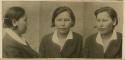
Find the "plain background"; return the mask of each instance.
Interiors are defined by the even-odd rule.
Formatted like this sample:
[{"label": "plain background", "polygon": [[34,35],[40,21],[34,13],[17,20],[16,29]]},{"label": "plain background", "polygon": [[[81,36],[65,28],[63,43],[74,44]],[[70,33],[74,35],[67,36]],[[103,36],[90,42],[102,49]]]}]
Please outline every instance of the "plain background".
[{"label": "plain background", "polygon": [[27,2],[29,1],[22,1],[24,2],[18,1],[19,2],[11,1],[4,1],[2,5],[3,5],[3,17],[4,15],[8,9],[9,8],[14,6],[18,6],[23,7],[26,11],[26,13],[28,17],[28,29],[26,33],[25,35],[24,33],[24,36],[28,41],[33,49],[38,52],[39,46],[39,44],[41,40],[41,38],[47,34],[52,32],[53,30],[53,28],[51,26],[51,22],[52,14],[55,9],[60,6],[66,6],[70,7],[73,11],[75,15],[76,19],[76,23],[74,27],[72,29],[73,31],[78,33],[82,35],[84,39],[85,42],[85,38],[90,35],[96,32],[96,29],[94,28],[95,24],[95,21],[96,19],[94,15],[94,11],[99,8],[105,6],[109,6],[113,8],[117,11],[118,15],[119,21],[118,25],[116,27],[116,31],[122,32],[123,18],[123,3],[121,2],[45,2],[33,1]]}]

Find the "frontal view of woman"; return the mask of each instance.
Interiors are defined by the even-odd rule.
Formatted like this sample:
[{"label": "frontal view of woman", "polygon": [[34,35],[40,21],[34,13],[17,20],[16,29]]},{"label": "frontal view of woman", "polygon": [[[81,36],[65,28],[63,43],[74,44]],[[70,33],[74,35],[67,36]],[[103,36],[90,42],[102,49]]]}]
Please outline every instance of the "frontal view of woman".
[{"label": "frontal view of woman", "polygon": [[81,55],[82,47],[82,36],[76,33],[71,31],[70,28],[74,26],[75,24],[75,17],[73,12],[69,7],[63,6],[65,7],[58,7],[54,12],[52,18],[52,27],[56,28],[55,29],[55,31],[54,32],[43,37],[43,39],[41,41],[39,50],[41,57],[48,58],[76,58],[81,57],[82,53]]},{"label": "frontal view of woman", "polygon": [[27,17],[24,9],[20,7],[11,7],[7,12],[4,17],[4,28],[5,34],[3,38],[3,43],[2,47],[3,46],[2,50],[3,52],[2,54],[3,58],[36,58],[40,56],[30,47],[28,43],[22,36],[22,34],[24,34],[26,32],[27,28]]},{"label": "frontal view of woman", "polygon": [[98,32],[99,33],[94,34],[89,37],[88,38],[86,41],[85,47],[88,52],[87,51],[87,56],[90,58],[121,58],[122,56],[122,34],[118,32],[115,31],[115,27],[118,23],[117,13],[116,12],[113,8],[109,7],[103,7],[95,11],[96,20],[96,24]]}]

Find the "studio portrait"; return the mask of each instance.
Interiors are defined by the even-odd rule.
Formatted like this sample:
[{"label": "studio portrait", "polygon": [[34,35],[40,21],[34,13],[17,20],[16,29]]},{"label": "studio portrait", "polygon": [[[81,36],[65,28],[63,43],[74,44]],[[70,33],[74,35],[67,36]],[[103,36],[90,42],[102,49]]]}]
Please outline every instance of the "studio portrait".
[{"label": "studio portrait", "polygon": [[[30,15],[30,13],[32,12],[37,13],[35,9],[31,11],[30,7],[30,4],[24,7],[24,5],[22,5],[27,3],[25,2],[26,3],[21,4],[23,3],[18,2],[9,2],[5,3],[5,6],[4,3],[3,1],[3,33],[2,48],[3,46],[2,51],[2,57],[5,58],[38,58],[39,56],[39,55],[32,47],[31,43],[29,43],[30,39],[27,38],[31,38],[31,40],[35,40],[33,41],[38,40],[33,38],[36,38],[38,35],[37,33],[32,33],[32,31],[35,32],[37,31],[37,25],[34,24],[37,23],[37,19],[32,19],[34,18],[33,16],[35,16],[35,13],[34,15]],[[32,23],[34,20],[35,22],[32,25]],[[30,17],[28,16],[32,16],[31,17]],[[30,27],[32,26],[33,28]],[[27,8],[28,6],[28,10]],[[35,36],[36,34],[37,36]],[[28,11],[30,12],[27,12]],[[29,29],[30,28],[32,29]],[[30,33],[32,34],[29,34]]]},{"label": "studio portrait", "polygon": [[[88,58],[113,58],[111,59],[116,58],[122,58],[122,32],[123,16],[123,12],[122,3],[93,3],[89,5],[90,8],[94,8],[91,10],[92,12],[89,11],[87,14],[89,14],[89,18],[88,18],[86,14],[86,19],[88,19],[92,20],[91,21],[91,24],[95,25],[93,26],[91,25],[89,26],[94,28],[90,28],[86,27],[87,30],[89,30],[87,34],[89,33],[89,36],[84,40],[86,41],[85,44],[85,49],[87,54],[86,54]],[[90,17],[90,15],[94,15],[93,16],[93,17],[91,16],[93,19],[90,19]],[[88,29],[92,29],[91,31]],[[92,23],[93,22],[95,23]]]},{"label": "studio portrait", "polygon": [[3,13],[2,15],[3,19],[2,40],[2,57],[5,58],[56,58],[71,58],[94,59],[92,58],[101,59],[121,59],[122,57],[122,37],[123,31],[122,33],[123,25],[123,3],[121,2],[65,2],[67,1],[63,2],[55,1],[57,2],[47,1],[3,1],[2,7]]},{"label": "studio portrait", "polygon": [[[82,57],[83,41],[83,15],[84,10],[83,5],[85,4],[81,3],[77,4],[78,3],[62,2],[31,2],[33,1],[26,3],[28,2],[3,2],[3,24],[3,47],[2,52],[3,50],[3,58],[78,58]],[[23,30],[24,26],[23,28],[24,25],[26,27],[25,32],[21,33],[19,29]],[[6,14],[8,14],[7,17],[8,18],[8,15],[13,19],[7,19],[6,18]],[[8,34],[7,32],[9,30],[14,33],[14,34]],[[21,10],[21,14],[20,11],[21,8],[25,14],[23,14]],[[10,24],[10,21],[12,26],[6,24]],[[19,18],[17,19],[15,18],[19,16]],[[23,18],[23,15],[27,17]],[[13,35],[19,36],[15,38],[15,36]],[[20,8],[20,9],[16,9],[16,8]],[[21,15],[17,14],[20,13],[20,14]],[[21,21],[24,20],[24,22]],[[18,27],[21,26],[21,28]],[[8,35],[9,35],[9,39],[8,36]],[[17,39],[20,38],[19,40]],[[11,42],[6,42],[9,41]],[[19,10],[19,12],[17,11]],[[12,14],[11,12],[12,10]],[[9,15],[8,13],[9,11]],[[59,5],[56,5],[57,4]]]}]

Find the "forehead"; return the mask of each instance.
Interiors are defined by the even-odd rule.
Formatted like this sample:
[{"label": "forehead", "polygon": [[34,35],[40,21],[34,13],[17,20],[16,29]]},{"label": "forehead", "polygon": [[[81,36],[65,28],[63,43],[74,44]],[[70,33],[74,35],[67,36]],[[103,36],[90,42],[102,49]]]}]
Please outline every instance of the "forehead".
[{"label": "forehead", "polygon": [[59,18],[60,17],[69,17],[69,13],[66,11],[62,12],[56,16]]},{"label": "forehead", "polygon": [[21,17],[20,20],[27,20],[27,16],[25,15]]},{"label": "forehead", "polygon": [[27,18],[26,14],[21,17],[22,18]]},{"label": "forehead", "polygon": [[103,12],[101,12],[97,14],[97,18],[103,18],[110,17],[109,13],[105,11]]}]

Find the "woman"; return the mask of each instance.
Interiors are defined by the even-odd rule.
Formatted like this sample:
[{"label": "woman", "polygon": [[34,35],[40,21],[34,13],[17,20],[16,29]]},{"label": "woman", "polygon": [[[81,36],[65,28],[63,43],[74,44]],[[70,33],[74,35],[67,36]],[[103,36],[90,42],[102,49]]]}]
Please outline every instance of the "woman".
[{"label": "woman", "polygon": [[87,56],[90,58],[121,58],[122,56],[122,34],[118,32],[115,31],[115,27],[118,23],[117,13],[116,12],[113,8],[109,7],[103,7],[95,11],[96,21],[97,27],[96,25],[98,32],[99,33],[94,34],[87,38],[85,46],[85,48],[87,51]]},{"label": "woman", "polygon": [[71,31],[70,28],[74,26],[75,24],[75,18],[74,14],[70,8],[65,6],[63,7],[58,7],[54,12],[52,18],[52,25],[55,29],[54,33],[49,34],[44,37],[43,38],[41,41],[39,51],[41,55],[41,57],[48,58],[76,58],[81,57],[82,41],[82,36],[76,33]]},{"label": "woman", "polygon": [[2,52],[3,50],[3,55],[1,55],[5,58],[35,58],[39,56],[29,45],[26,40],[22,37],[22,33],[23,35],[26,31],[27,27],[27,19],[24,9],[20,7],[11,7],[7,12],[5,15],[4,20],[4,25],[5,29],[4,30],[6,33],[4,37],[3,38],[3,43],[2,47],[3,45],[3,49]]}]

